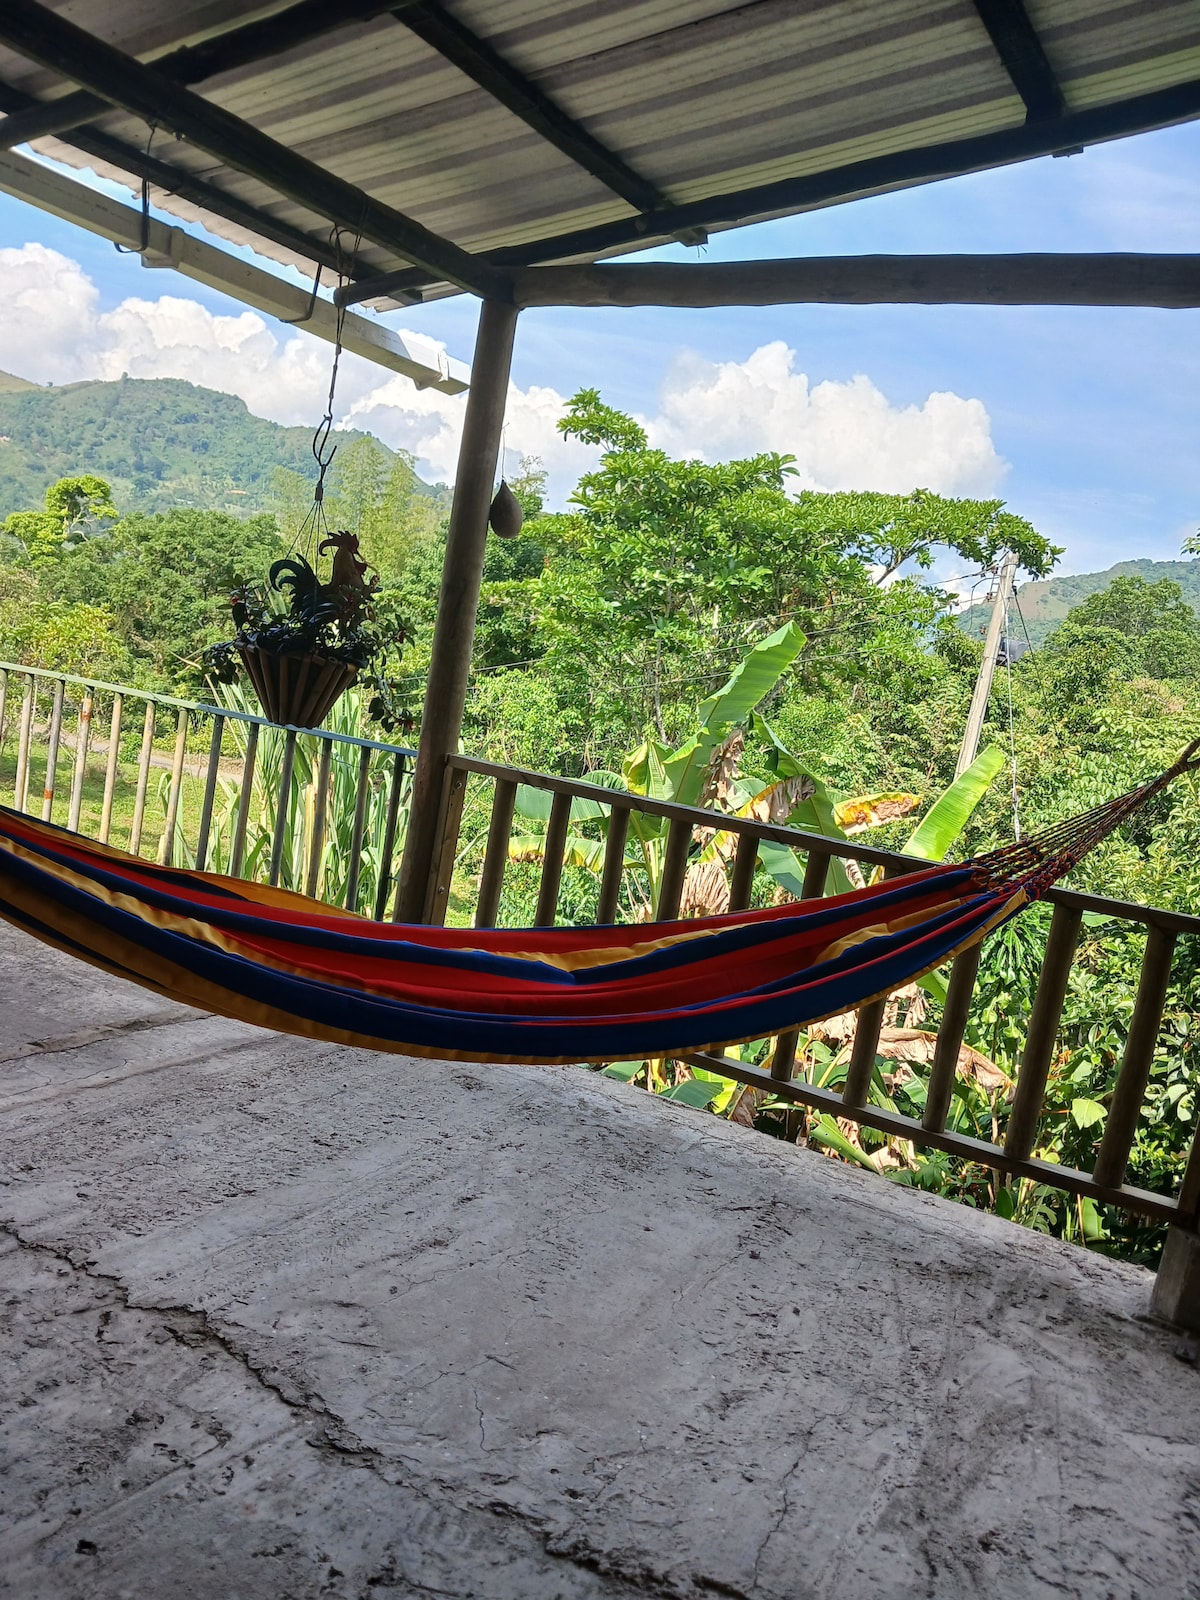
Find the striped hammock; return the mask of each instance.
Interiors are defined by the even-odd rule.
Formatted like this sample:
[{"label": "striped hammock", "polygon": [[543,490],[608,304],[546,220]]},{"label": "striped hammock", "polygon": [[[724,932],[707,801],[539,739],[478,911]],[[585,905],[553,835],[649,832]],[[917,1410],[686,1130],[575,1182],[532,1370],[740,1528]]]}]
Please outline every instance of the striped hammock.
[{"label": "striped hammock", "polygon": [[193,1006],[286,1033],[379,1050],[458,1060],[558,1063],[617,1060],[714,1048],[798,1028],[878,999],[951,959],[1038,897],[1100,840],[1180,773],[1200,770],[1197,740],[1168,772],[1124,796],[1021,842],[961,864],[936,865],[838,897],[692,920],[625,926],[476,930],[376,923],[293,893],[216,875],[162,867],[0,806],[0,915],[29,933],[106,971]]}]

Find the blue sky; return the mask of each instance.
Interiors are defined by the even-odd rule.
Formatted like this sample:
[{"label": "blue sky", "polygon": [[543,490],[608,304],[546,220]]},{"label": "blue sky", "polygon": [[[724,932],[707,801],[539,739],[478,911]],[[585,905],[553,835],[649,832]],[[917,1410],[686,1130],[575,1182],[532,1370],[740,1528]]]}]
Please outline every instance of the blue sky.
[{"label": "blue sky", "polygon": [[[961,471],[958,487],[990,487],[1068,551],[1059,570],[1085,571],[1138,555],[1170,560],[1200,520],[1198,311],[1031,308],[781,307],[692,312],[567,310],[525,312],[518,333],[513,382],[538,412],[515,410],[507,459],[551,436],[554,405],[582,385],[598,386],[610,402],[651,419],[676,409],[675,426],[662,440],[682,439],[678,412],[693,403],[692,383],[713,385],[718,369],[746,363],[754,352],[781,342],[811,386],[828,384],[841,460],[857,447],[866,461],[876,446],[871,412],[850,406],[843,386],[863,374],[895,415],[939,392],[982,403],[987,415],[959,406],[921,462],[939,460],[961,425],[977,454],[990,429],[990,461]],[[1071,159],[1048,159],[715,236],[702,257],[709,260],[810,254],[1017,250],[1200,250],[1200,125],[1192,125],[1092,149]],[[105,361],[119,360],[127,341],[133,373],[170,370],[243,393],[253,410],[271,411],[243,381],[245,322],[237,324],[224,360],[195,369],[162,332],[165,314],[137,309],[167,296],[177,322],[188,300],[214,317],[239,318],[237,305],[168,273],[149,273],[106,243],[16,201],[0,196],[0,250],[40,244],[78,264],[74,290],[91,296],[89,317],[104,319]],[[476,309],[463,297],[390,315],[388,323],[438,340],[455,357],[469,358]],[[378,374],[365,369],[349,382],[357,421],[408,445],[394,387],[374,395]],[[0,337],[0,365],[47,382],[72,374],[61,367],[37,371],[37,346]],[[442,476],[452,458],[453,414],[444,413],[439,443],[411,447]],[[304,338],[304,368],[313,381],[294,385],[299,406],[328,362],[327,348]],[[157,329],[153,367],[131,328],[140,314]],[[785,396],[770,447],[784,448],[791,391]],[[279,389],[278,374],[263,365],[261,395]],[[891,443],[890,472],[905,447],[903,429]],[[756,437],[752,410],[737,437]],[[675,246],[662,254],[684,260],[697,254]],[[275,341],[295,339],[290,330],[272,328]]]}]

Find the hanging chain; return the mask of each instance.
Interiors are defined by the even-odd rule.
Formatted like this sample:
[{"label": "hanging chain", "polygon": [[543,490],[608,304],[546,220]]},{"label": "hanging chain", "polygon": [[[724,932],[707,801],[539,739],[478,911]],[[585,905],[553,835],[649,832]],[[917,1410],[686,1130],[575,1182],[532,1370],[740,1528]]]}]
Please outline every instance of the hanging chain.
[{"label": "hanging chain", "polygon": [[[297,533],[292,548],[302,547],[302,555],[311,551],[313,564],[321,536],[329,532],[324,509],[325,481],[338,447],[330,442],[334,421],[334,403],[341,356],[343,352],[343,336],[346,308],[335,300],[336,309],[334,351],[325,411],[314,432],[310,449],[318,470],[312,505]],[[331,231],[331,242],[334,246],[338,287],[343,286],[349,277],[349,263],[343,250],[341,229],[336,228]],[[356,260],[362,233],[356,237],[348,260]],[[319,268],[313,291],[314,301],[320,279]]]}]

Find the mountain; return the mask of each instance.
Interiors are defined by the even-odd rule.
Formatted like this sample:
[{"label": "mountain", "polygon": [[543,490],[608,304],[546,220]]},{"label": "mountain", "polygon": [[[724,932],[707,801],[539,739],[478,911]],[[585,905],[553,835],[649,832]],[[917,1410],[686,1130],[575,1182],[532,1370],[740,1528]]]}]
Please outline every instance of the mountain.
[{"label": "mountain", "polygon": [[[0,372],[0,522],[11,511],[40,507],[45,489],[59,478],[91,472],[108,481],[122,510],[160,511],[183,506],[248,514],[269,509],[274,469],[281,467],[312,477],[311,427],[286,427],[252,415],[242,399],[176,379],[99,381],[44,387]],[[341,445],[368,436],[348,430],[335,436]]]},{"label": "mountain", "polygon": [[[1102,572],[1064,576],[1030,582],[1018,587],[1019,610],[1013,607],[1012,630],[1016,644],[1023,643],[1022,617],[1032,645],[1040,646],[1071,609],[1093,593],[1107,589],[1114,579],[1123,576],[1139,577],[1152,584],[1166,578],[1179,585],[1187,602],[1200,614],[1200,559],[1169,561],[1139,559],[1118,563]],[[978,603],[959,614],[958,623],[974,637],[983,637],[991,607]]]}]

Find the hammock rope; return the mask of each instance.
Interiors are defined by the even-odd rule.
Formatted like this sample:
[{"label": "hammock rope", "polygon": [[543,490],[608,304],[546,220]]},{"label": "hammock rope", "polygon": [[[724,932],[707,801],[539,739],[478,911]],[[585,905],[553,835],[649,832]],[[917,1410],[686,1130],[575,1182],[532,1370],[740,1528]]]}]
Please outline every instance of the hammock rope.
[{"label": "hammock rope", "polygon": [[1200,771],[1200,739],[1165,773],[1112,801],[971,861],[927,867],[836,897],[694,920],[615,927],[464,930],[374,922],[285,890],[154,864],[0,806],[0,916],[47,943],[164,996],[280,1032],[387,1051],[450,1059],[559,1063],[615,1060],[714,1048],[799,1028],[880,998],[958,955],[1045,892],[1101,840],[1183,773]]}]

